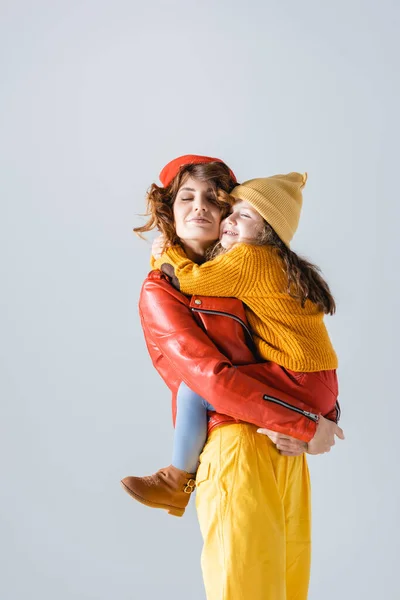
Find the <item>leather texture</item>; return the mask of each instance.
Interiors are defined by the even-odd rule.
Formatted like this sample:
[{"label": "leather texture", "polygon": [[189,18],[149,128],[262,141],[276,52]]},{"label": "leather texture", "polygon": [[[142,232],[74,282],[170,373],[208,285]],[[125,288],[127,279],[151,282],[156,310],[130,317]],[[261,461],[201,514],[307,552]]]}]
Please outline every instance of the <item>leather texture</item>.
[{"label": "leather texture", "polygon": [[[217,298],[194,296],[188,298],[175,289],[169,282],[168,277],[160,271],[151,271],[143,284],[139,302],[139,310],[147,347],[153,364],[172,392],[172,411],[174,424],[176,413],[176,393],[182,381],[216,408],[216,412],[210,413],[209,432],[218,426],[230,423],[246,422],[292,436],[308,443],[314,436],[316,429],[316,421],[304,415],[302,411],[328,416],[334,421],[337,415],[335,395],[325,385],[326,393],[313,397],[311,402],[310,386],[306,386],[278,365],[259,361],[250,348],[248,327],[243,304],[235,298]],[[294,409],[266,400],[265,397],[278,398]],[[332,372],[331,377],[336,378],[336,373]]]},{"label": "leather texture", "polygon": [[129,495],[141,503],[150,507],[164,509],[175,516],[182,516],[189,501],[191,493],[195,490],[195,474],[186,472],[178,469],[172,465],[161,469],[151,476],[140,477],[128,476],[121,480],[122,487]]}]

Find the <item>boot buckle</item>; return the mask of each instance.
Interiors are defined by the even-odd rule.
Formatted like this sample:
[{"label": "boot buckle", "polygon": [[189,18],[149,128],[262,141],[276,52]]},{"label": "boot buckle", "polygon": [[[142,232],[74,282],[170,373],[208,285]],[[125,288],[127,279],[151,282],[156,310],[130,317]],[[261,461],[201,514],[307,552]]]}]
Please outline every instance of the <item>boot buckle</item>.
[{"label": "boot buckle", "polygon": [[189,494],[193,492],[195,488],[196,484],[195,480],[193,479],[189,479],[184,488],[184,492]]}]

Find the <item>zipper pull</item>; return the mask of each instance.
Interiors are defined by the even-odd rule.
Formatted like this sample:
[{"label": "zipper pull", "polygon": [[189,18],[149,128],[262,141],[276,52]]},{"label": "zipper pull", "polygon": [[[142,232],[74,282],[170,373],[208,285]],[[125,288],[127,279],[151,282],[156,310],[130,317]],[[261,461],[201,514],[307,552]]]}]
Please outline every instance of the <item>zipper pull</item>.
[{"label": "zipper pull", "polygon": [[303,411],[303,413],[307,416],[311,418],[316,422],[320,421],[319,420],[319,415],[312,413],[308,411]]}]

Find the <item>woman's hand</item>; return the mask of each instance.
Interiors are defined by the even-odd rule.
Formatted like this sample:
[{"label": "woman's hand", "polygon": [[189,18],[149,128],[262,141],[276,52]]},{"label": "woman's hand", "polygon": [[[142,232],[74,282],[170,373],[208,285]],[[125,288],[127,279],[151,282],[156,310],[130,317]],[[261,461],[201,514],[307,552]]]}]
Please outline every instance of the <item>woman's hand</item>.
[{"label": "woman's hand", "polygon": [[284,434],[278,433],[269,429],[259,428],[257,432],[268,436],[271,440],[276,446],[281,455],[286,456],[299,456],[307,451],[308,447],[307,443],[292,437]]},{"label": "woman's hand", "polygon": [[163,252],[165,247],[169,245],[167,244],[166,246],[166,240],[164,235],[163,234],[159,234],[154,240],[152,244],[152,254],[155,259],[156,259],[160,258]]},{"label": "woman's hand", "polygon": [[308,453],[312,455],[316,455],[326,453],[330,451],[331,447],[335,445],[335,436],[344,441],[345,438],[343,430],[334,422],[325,418],[321,415],[317,426],[316,433],[308,445],[309,446]]}]

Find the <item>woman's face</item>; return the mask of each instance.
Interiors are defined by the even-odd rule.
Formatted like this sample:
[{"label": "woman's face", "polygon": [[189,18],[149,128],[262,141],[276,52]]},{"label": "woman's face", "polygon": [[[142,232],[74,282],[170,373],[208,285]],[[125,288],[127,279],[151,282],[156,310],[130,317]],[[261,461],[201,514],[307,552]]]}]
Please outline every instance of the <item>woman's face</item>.
[{"label": "woman's face", "polygon": [[247,201],[238,200],[232,207],[229,215],[221,222],[220,229],[220,242],[222,247],[226,249],[230,248],[235,244],[242,242],[250,243],[254,243],[264,228],[264,219]]},{"label": "woman's face", "polygon": [[173,210],[176,233],[182,242],[187,243],[193,242],[197,245],[203,246],[205,250],[212,243],[218,239],[219,235],[221,216],[221,209],[215,202],[215,191],[212,187],[209,182],[204,182],[189,176],[182,184],[177,193],[173,206]]}]

